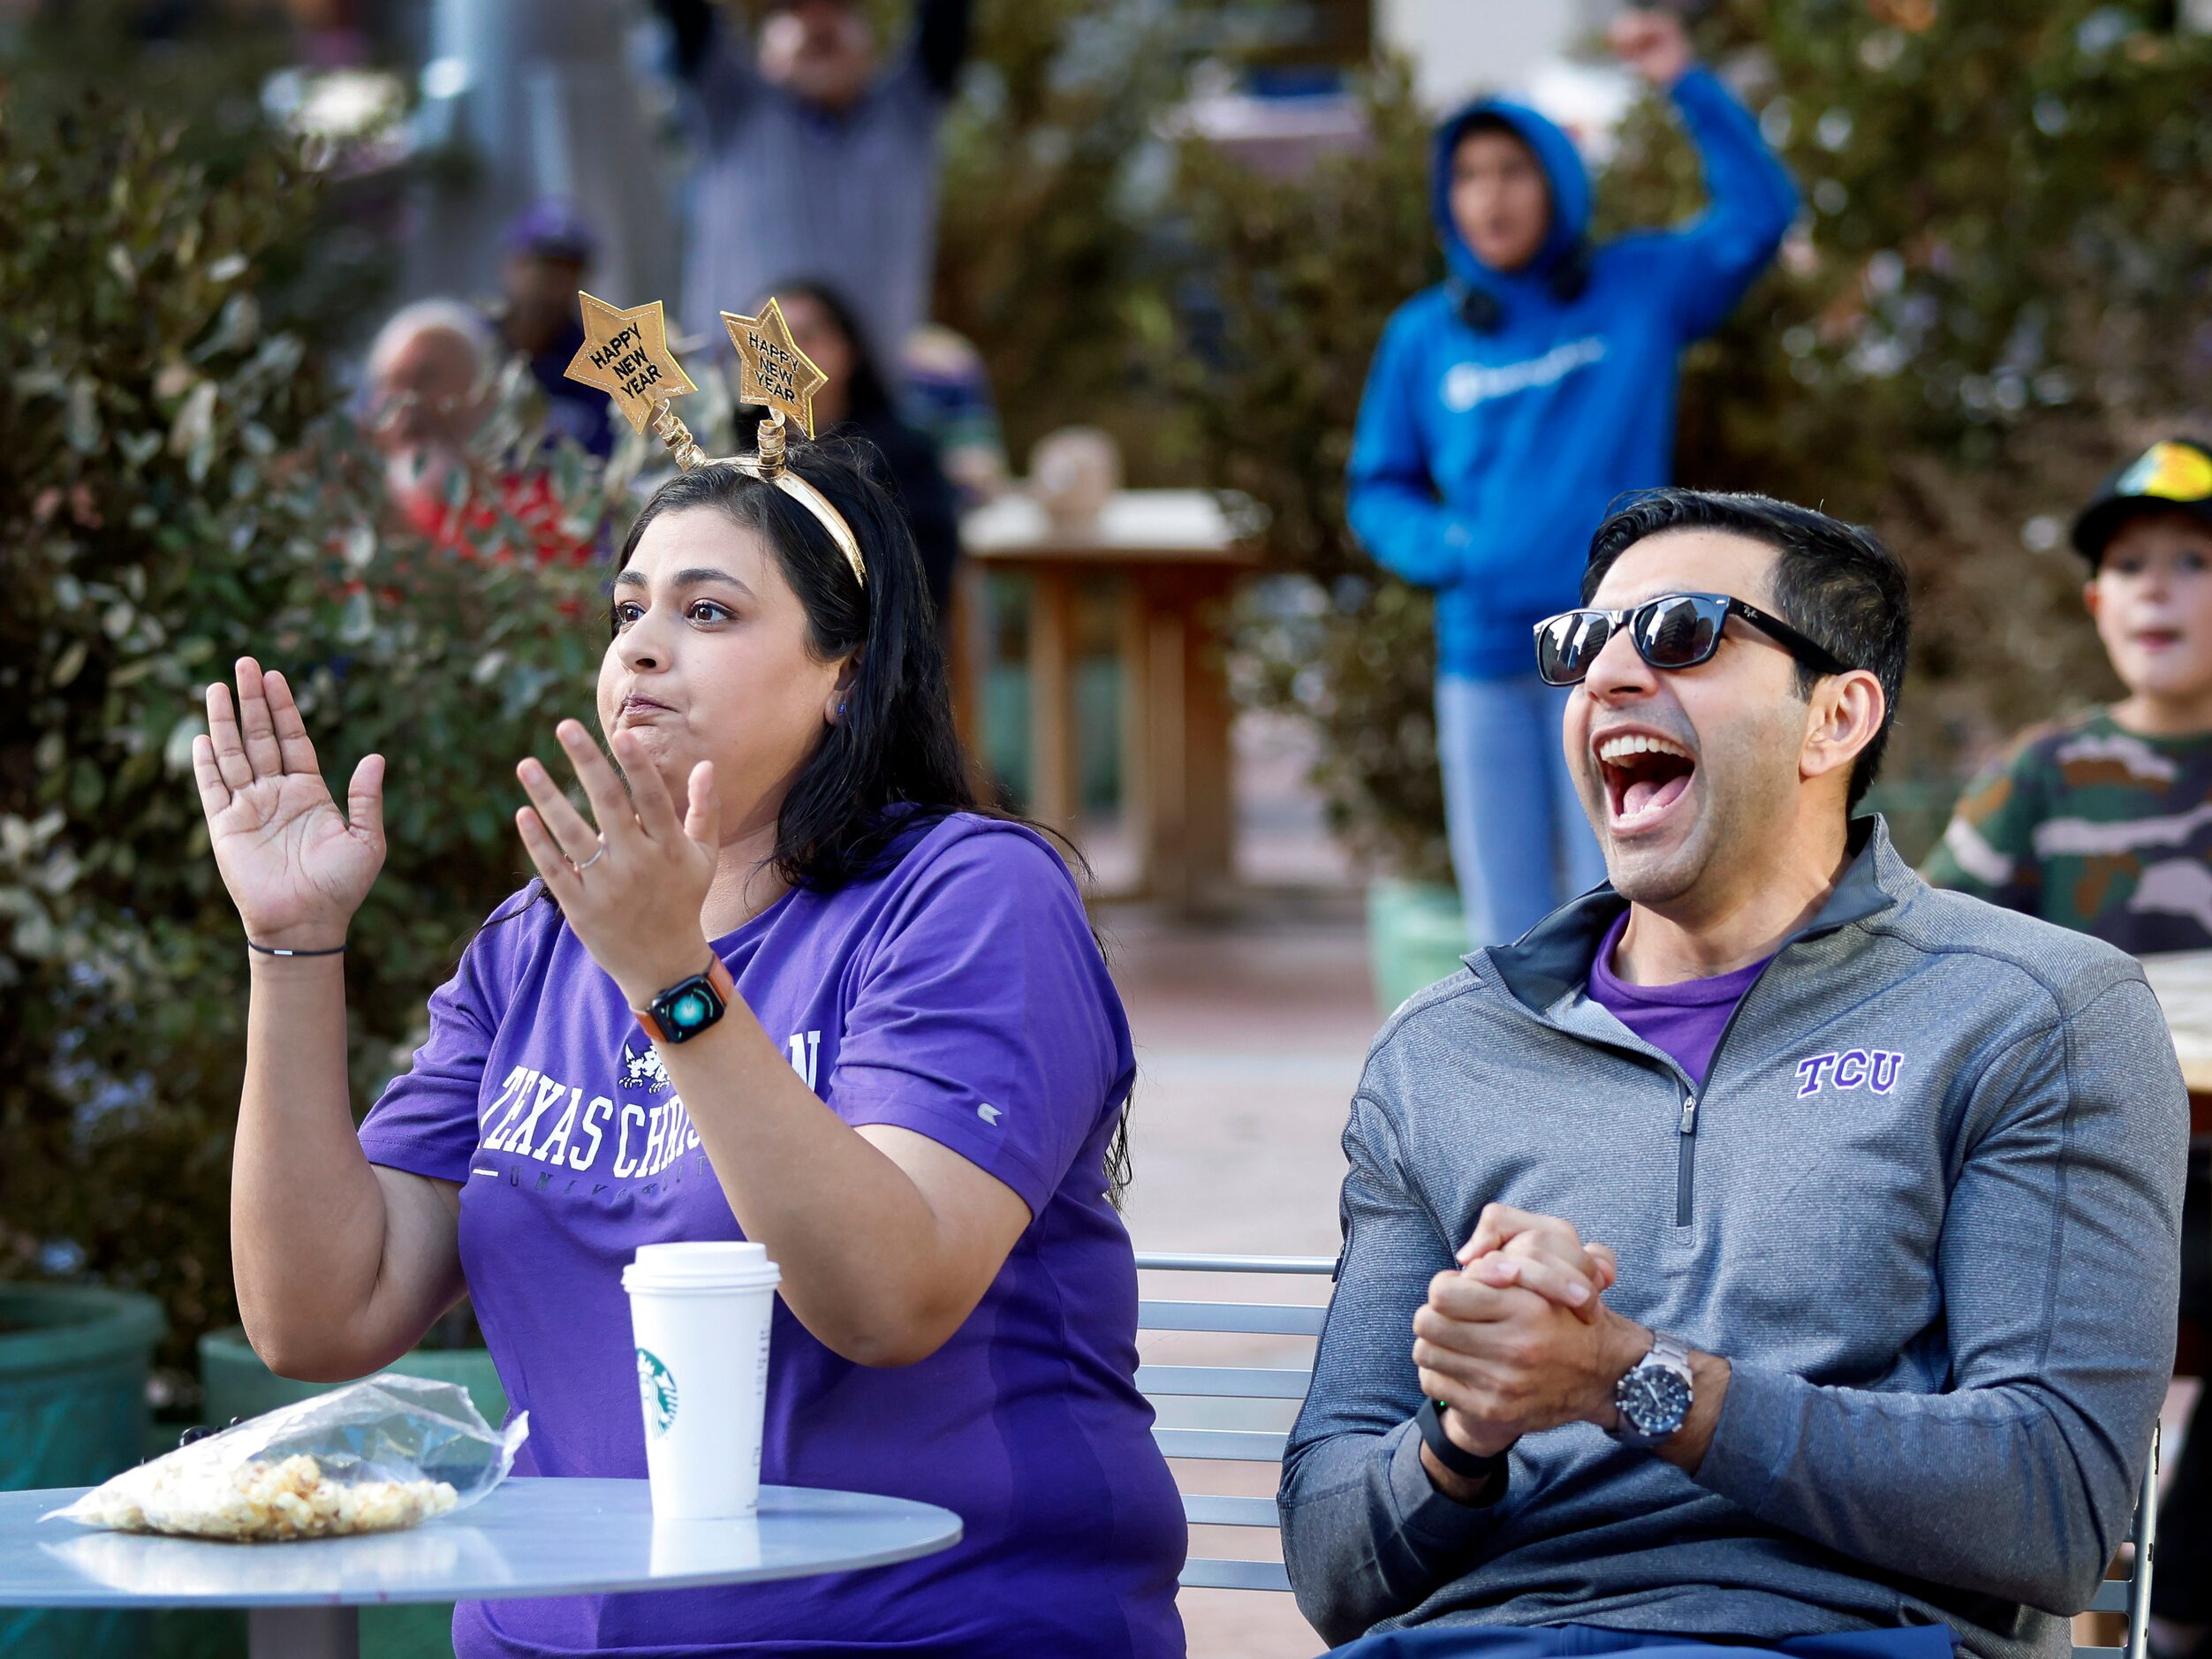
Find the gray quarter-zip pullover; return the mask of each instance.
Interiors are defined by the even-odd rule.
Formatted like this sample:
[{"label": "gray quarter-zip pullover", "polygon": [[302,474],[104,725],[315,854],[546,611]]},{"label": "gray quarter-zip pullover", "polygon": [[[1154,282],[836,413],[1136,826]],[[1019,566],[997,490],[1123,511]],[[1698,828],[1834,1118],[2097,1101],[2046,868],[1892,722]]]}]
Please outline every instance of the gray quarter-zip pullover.
[{"label": "gray quarter-zip pullover", "polygon": [[[1280,1489],[1285,1558],[1302,1610],[1331,1641],[1408,1625],[1566,1623],[1753,1640],[1942,1620],[1969,1653],[2000,1659],[2065,1654],[2068,1614],[2084,1606],[2125,1531],[2172,1360],[2187,1102],[2162,1015],[2134,959],[2097,941],[1925,885],[1896,855],[1878,819],[1853,825],[1855,858],[1814,922],[1790,939],[1743,998],[1703,1079],[1693,1079],[1587,996],[1589,960],[1624,900],[1602,888],[1405,1004],[1375,1041],[1345,1134],[1344,1262]],[[1420,1465],[1410,1320],[1489,1201],[1566,1218],[1621,1258],[1610,1307],[1731,1360],[1732,1375],[1710,1448],[1694,1478],[1584,1423],[1524,1437],[1512,1451],[1510,1492],[1493,1508],[1465,1508],[1437,1494]]]}]

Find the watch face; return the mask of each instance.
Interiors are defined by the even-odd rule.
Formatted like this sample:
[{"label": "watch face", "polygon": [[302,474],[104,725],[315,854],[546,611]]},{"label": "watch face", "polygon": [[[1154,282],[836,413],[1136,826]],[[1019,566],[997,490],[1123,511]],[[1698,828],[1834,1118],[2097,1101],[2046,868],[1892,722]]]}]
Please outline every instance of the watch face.
[{"label": "watch face", "polygon": [[1674,1371],[1658,1367],[1638,1367],[1623,1377],[1617,1392],[1617,1407],[1638,1434],[1652,1439],[1662,1438],[1680,1428],[1691,1403],[1690,1385]]},{"label": "watch face", "polygon": [[701,975],[678,983],[653,1002],[650,1011],[669,1042],[682,1042],[713,1026],[725,1011],[725,1005],[708,977]]},{"label": "watch face", "polygon": [[670,1021],[677,1028],[688,1030],[705,1023],[712,1015],[713,1006],[703,987],[686,988],[669,1002],[667,1011]]}]

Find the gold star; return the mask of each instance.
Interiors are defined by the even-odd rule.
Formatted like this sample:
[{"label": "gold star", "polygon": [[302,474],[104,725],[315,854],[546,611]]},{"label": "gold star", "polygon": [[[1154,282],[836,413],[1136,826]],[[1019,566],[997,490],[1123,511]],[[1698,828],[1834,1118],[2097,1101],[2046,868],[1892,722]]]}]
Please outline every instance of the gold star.
[{"label": "gold star", "polygon": [[829,378],[796,345],[776,299],[769,298],[758,318],[724,312],[721,314],[741,362],[740,401],[765,405],[792,420],[810,440],[814,436],[812,398]]},{"label": "gold star", "polygon": [[637,432],[642,432],[660,405],[698,389],[668,349],[663,305],[658,301],[625,311],[579,290],[586,339],[565,371],[568,377],[605,391]]}]

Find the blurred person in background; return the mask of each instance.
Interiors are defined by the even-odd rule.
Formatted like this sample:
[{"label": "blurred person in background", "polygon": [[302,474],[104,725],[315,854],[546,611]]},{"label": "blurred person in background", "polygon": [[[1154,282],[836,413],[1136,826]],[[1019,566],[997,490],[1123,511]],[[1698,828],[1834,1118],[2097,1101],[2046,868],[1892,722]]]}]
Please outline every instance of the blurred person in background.
[{"label": "blurred person in background", "polygon": [[590,549],[566,534],[559,504],[543,468],[505,461],[494,465],[475,452],[475,441],[496,402],[493,374],[497,339],[481,312],[451,299],[430,299],[403,307],[379,330],[367,357],[368,435],[385,458],[386,487],[403,521],[442,551],[473,558],[498,532],[502,513],[525,526],[541,563],[564,558],[582,563]]},{"label": "blurred person in background", "polygon": [[[2126,696],[2115,704],[2028,731],[1968,788],[1925,873],[1928,880],[2102,939],[2134,954],[2212,949],[2212,444],[2179,436],[2158,443],[2107,479],[2074,523],[2072,542],[2091,566],[2085,602]],[[2212,1550],[2212,1411],[2201,1390],[2160,1513],[2158,1547],[2176,1568],[2154,1579],[2151,1650],[2167,1659],[2205,1654],[2212,1624],[2212,1585],[2186,1566]],[[2183,1231],[2181,1315],[2202,1328],[2212,1320],[2212,1154],[2192,1150]]]},{"label": "blurred person in background", "polygon": [[469,444],[490,409],[493,338],[481,315],[458,301],[433,298],[404,307],[382,327],[372,344],[367,359],[370,435],[385,458],[387,488],[406,521],[428,535],[443,527],[448,480],[466,467]]},{"label": "blurred person in background", "polygon": [[1797,209],[1796,192],[1748,113],[1714,76],[1695,64],[1680,21],[1666,12],[1633,11],[1613,25],[1611,46],[1648,83],[1670,95],[1701,156],[1710,206],[1684,228],[1589,241],[1590,181],[1569,137],[1533,109],[1491,98],[1471,102],[1439,126],[1434,146],[1433,210],[1449,265],[1446,280],[1401,306],[1381,338],[1359,416],[1350,467],[1350,524],[1372,557],[1405,580],[1436,590],[1439,664],[1436,720],[1451,852],[1473,944],[1507,942],[1605,874],[1561,755],[1563,693],[1543,686],[1528,667],[1532,625],[1574,603],[1589,537],[1619,493],[1669,481],[1679,352],[1717,326],[1771,259]]},{"label": "blurred person in background", "polygon": [[794,342],[828,378],[813,399],[818,436],[864,439],[880,456],[879,476],[905,515],[921,558],[933,612],[942,626],[948,611],[959,545],[955,496],[930,438],[901,419],[889,387],[852,311],[837,290],[827,282],[809,278],[784,283],[776,294]]},{"label": "blurred person in background", "polygon": [[601,460],[611,454],[614,440],[608,400],[602,393],[567,378],[566,370],[584,341],[578,298],[595,250],[595,238],[577,203],[551,197],[518,216],[505,231],[498,329],[505,346],[526,360],[532,377],[546,398],[549,436],[570,439]]},{"label": "blurred person in background", "polygon": [[693,88],[701,158],[691,201],[685,317],[693,328],[712,321],[727,295],[766,292],[774,280],[793,267],[816,273],[846,296],[877,360],[890,362],[927,314],[937,216],[938,127],[968,48],[972,0],[919,0],[913,46],[886,69],[881,65],[875,34],[860,0],[773,0],[753,51],[731,13],[704,0],[655,0],[672,34],[678,70]]},{"label": "blurred person in background", "polygon": [[951,329],[935,323],[924,325],[906,340],[901,366],[905,387],[905,406],[914,425],[930,437],[963,509],[976,507],[1003,493],[1010,484],[1009,467],[1003,430],[984,362],[973,342]]}]

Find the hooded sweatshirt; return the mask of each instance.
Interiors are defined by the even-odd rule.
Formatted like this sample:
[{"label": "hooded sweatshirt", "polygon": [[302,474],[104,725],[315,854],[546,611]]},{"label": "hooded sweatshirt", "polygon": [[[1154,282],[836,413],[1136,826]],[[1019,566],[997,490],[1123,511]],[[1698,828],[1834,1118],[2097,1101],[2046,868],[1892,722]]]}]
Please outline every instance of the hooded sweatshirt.
[{"label": "hooded sweatshirt", "polygon": [[[1748,112],[1708,72],[1692,68],[1671,93],[1701,159],[1709,207],[1681,229],[1631,233],[1590,249],[1586,239],[1591,201],[1590,180],[1567,134],[1534,110],[1508,102],[1478,99],[1443,123],[1434,139],[1432,206],[1451,276],[1399,307],[1381,338],[1360,412],[1350,466],[1350,524],[1371,556],[1406,580],[1435,589],[1442,672],[1491,679],[1531,672],[1534,623],[1576,603],[1589,539],[1621,491],[1667,483],[1671,467],[1678,352],[1716,327],[1771,258],[1797,209],[1797,193]],[[1506,273],[1484,266],[1460,236],[1449,208],[1452,155],[1468,125],[1483,117],[1505,122],[1534,151],[1549,181],[1552,213],[1547,239],[1528,266]],[[1467,309],[1490,313],[1486,329],[1469,324]]]}]

